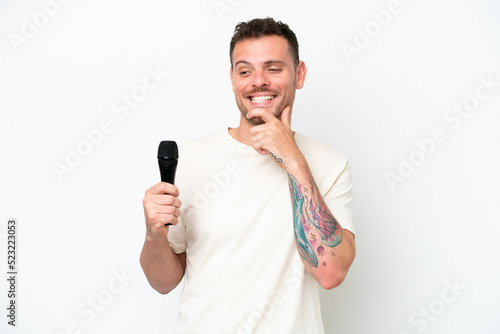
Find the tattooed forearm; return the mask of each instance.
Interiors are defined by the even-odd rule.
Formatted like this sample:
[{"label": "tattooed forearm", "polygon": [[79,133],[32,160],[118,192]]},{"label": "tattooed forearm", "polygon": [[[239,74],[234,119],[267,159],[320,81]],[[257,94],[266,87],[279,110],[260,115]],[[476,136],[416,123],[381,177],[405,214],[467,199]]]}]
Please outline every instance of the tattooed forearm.
[{"label": "tattooed forearm", "polygon": [[[292,200],[295,237],[299,253],[303,260],[315,267],[318,267],[318,256],[322,256],[326,253],[323,245],[329,247],[336,247],[342,240],[343,232],[341,227],[326,206],[315,184],[311,174],[309,173],[306,185],[298,183],[295,177],[289,174],[289,183]],[[326,261],[322,264],[326,265]]]},{"label": "tattooed forearm", "polygon": [[305,200],[305,197],[302,189],[299,190],[300,185],[297,185],[297,183],[293,177],[289,175],[289,183],[292,200],[293,211],[294,229],[295,239],[297,246],[299,254],[303,260],[311,264],[312,266],[317,267],[318,265],[318,260],[305,234],[304,228],[305,218],[302,214]]},{"label": "tattooed forearm", "polygon": [[283,162],[281,158],[279,158],[273,153],[268,150],[267,149],[268,154],[279,164],[283,164],[281,163]]}]

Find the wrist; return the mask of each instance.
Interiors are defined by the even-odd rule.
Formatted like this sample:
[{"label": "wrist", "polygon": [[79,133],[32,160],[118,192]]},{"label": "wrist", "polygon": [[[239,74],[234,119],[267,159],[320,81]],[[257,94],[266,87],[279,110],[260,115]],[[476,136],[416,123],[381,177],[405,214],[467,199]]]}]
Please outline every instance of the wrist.
[{"label": "wrist", "polygon": [[299,175],[304,172],[309,168],[306,160],[302,154],[300,154],[288,160],[285,168],[288,174],[293,175]]},{"label": "wrist", "polygon": [[159,245],[164,245],[162,244],[168,243],[168,239],[167,234],[163,235],[160,235],[152,233],[146,233],[146,242]]}]

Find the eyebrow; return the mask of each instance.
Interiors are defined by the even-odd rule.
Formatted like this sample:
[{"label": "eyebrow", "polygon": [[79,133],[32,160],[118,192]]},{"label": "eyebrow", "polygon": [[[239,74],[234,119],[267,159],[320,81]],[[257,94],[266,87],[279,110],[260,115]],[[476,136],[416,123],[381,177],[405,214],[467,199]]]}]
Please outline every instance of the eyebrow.
[{"label": "eyebrow", "polygon": [[246,61],[242,60],[239,61],[234,64],[235,68],[236,67],[241,64],[248,65],[250,65],[250,63]]},{"label": "eyebrow", "polygon": [[[266,65],[269,65],[276,64],[284,66],[287,64],[283,61],[279,60],[269,60],[263,63]],[[239,60],[241,61],[236,62],[234,66],[236,67],[241,64],[246,65],[252,65],[247,61],[243,60]]]}]

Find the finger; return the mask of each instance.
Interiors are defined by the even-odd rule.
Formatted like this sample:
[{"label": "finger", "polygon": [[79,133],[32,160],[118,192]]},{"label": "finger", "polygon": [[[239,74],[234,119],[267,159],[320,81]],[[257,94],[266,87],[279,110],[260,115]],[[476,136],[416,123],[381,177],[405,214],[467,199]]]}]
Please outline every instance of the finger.
[{"label": "finger", "polygon": [[259,126],[256,126],[252,128],[251,127],[250,131],[252,135],[250,139],[251,139],[251,145],[259,154],[266,155],[267,151],[264,147],[263,140],[265,136],[264,135],[261,129],[259,129]]},{"label": "finger", "polygon": [[287,106],[283,111],[281,115],[281,122],[285,125],[290,129],[291,129],[291,107],[289,106]]},{"label": "finger", "polygon": [[247,118],[250,119],[256,117],[260,117],[266,123],[272,122],[272,121],[277,119],[272,112],[266,109],[262,108],[256,108],[247,113]]},{"label": "finger", "polygon": [[155,195],[166,194],[168,194],[174,196],[179,196],[179,191],[177,187],[176,187],[172,184],[164,182],[160,182],[151,188],[151,193]]},{"label": "finger", "polygon": [[158,217],[158,219],[155,224],[157,227],[161,227],[163,225],[170,224],[175,226],[178,222],[178,220],[176,216],[169,214],[159,214]]},{"label": "finger", "polygon": [[252,142],[252,146],[259,154],[263,155],[267,155],[268,154],[266,149],[263,147],[261,143],[258,143],[254,142],[253,144]]},{"label": "finger", "polygon": [[181,211],[177,208],[172,206],[163,206],[147,205],[144,209],[147,225],[157,226],[156,225],[160,226],[169,223],[176,220],[181,215]]},{"label": "finger", "polygon": [[254,140],[253,138],[255,137],[252,137],[252,142],[251,144],[254,149],[260,154],[265,155],[267,154],[267,150],[263,147],[263,144],[258,140]]},{"label": "finger", "polygon": [[157,205],[162,206],[172,206],[178,208],[180,208],[182,203],[181,202],[178,198],[170,195],[162,194],[160,195],[155,195],[151,197],[152,202]]},{"label": "finger", "polygon": [[258,117],[257,114],[261,112],[262,112],[263,108],[254,108],[256,109],[252,109],[249,111],[248,112],[246,116],[249,119],[256,117]]},{"label": "finger", "polygon": [[259,145],[254,145],[254,149],[260,154],[263,155],[267,155],[268,153],[267,149],[265,149],[262,145],[258,144]]},{"label": "finger", "polygon": [[160,215],[171,215],[175,217],[179,217],[181,214],[180,210],[177,208],[173,206],[161,206],[157,208],[157,213]]},{"label": "finger", "polygon": [[167,213],[159,212],[155,210],[150,210],[146,212],[146,216],[147,224],[153,226],[160,226],[168,223],[172,223],[172,221],[177,221],[177,218],[181,215],[180,211],[174,210],[173,209],[171,213]]}]

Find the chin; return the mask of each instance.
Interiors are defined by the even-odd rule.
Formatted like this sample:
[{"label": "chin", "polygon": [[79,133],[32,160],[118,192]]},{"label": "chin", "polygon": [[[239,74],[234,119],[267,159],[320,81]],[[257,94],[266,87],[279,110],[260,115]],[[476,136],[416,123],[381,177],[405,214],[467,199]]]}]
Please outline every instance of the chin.
[{"label": "chin", "polygon": [[259,117],[255,117],[251,119],[247,119],[250,124],[255,125],[260,125],[266,123],[262,120],[263,119]]}]

